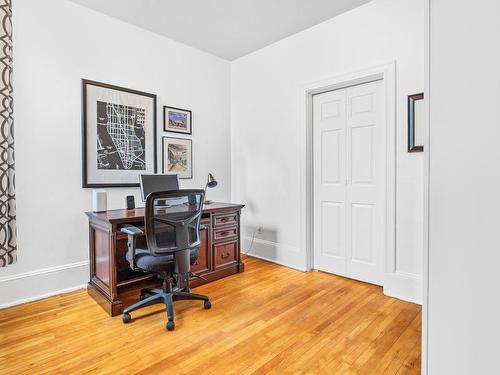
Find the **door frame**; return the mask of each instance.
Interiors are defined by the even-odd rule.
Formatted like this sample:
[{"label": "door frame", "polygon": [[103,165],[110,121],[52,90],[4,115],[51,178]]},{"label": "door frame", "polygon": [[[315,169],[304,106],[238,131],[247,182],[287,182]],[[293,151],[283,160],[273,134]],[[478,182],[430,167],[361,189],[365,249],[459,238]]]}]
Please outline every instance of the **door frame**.
[{"label": "door frame", "polygon": [[299,89],[299,139],[304,140],[300,144],[300,194],[301,198],[300,207],[300,234],[301,248],[305,250],[305,267],[307,271],[313,270],[314,264],[313,221],[313,130],[312,101],[313,95],[357,85],[369,83],[375,81],[382,80],[385,88],[386,102],[386,126],[387,148],[386,169],[387,173],[386,190],[386,250],[382,257],[384,268],[383,287],[386,283],[386,274],[396,272],[395,254],[396,234],[396,110],[396,62],[392,61],[387,63],[332,77],[325,78],[304,84]]}]

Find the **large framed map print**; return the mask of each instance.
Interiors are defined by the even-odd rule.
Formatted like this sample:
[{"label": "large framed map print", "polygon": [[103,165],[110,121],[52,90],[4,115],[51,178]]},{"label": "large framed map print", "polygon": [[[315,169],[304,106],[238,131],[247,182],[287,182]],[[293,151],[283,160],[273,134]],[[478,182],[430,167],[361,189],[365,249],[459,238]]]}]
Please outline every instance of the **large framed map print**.
[{"label": "large framed map print", "polygon": [[156,173],[157,168],[156,151],[156,95],[83,79],[82,84],[83,89],[82,146],[83,153],[82,164],[83,187],[134,187],[139,186],[139,175]]}]

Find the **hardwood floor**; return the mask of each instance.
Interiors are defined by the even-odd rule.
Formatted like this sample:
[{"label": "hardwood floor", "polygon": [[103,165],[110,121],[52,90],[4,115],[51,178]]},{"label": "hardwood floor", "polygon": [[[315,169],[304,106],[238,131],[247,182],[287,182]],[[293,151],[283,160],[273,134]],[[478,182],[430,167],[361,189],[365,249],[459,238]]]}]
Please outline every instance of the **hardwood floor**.
[{"label": "hardwood floor", "polygon": [[379,287],[319,272],[304,273],[253,258],[246,257],[246,272],[196,288],[197,292],[210,295],[213,306],[211,310],[204,310],[201,303],[186,301],[175,302],[176,328],[172,333],[165,330],[166,315],[159,304],[132,313],[133,321],[124,326],[120,316],[111,318],[83,290],[5,309],[0,311],[0,374],[80,374],[84,373],[113,374],[304,374],[420,374],[421,306],[383,296]]}]

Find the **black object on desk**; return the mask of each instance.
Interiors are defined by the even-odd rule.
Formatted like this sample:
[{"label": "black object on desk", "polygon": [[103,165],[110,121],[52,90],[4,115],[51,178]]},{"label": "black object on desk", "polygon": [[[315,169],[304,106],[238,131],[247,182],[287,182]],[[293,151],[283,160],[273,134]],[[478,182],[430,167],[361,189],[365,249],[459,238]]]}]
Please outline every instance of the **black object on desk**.
[{"label": "black object on desk", "polygon": [[135,200],[134,196],[128,196],[126,197],[127,209],[134,209],[135,207]]},{"label": "black object on desk", "polygon": [[140,181],[141,193],[143,201],[146,201],[147,196],[153,192],[159,192],[175,190],[179,190],[178,176],[175,174],[162,174],[148,175],[144,174],[140,176]]}]

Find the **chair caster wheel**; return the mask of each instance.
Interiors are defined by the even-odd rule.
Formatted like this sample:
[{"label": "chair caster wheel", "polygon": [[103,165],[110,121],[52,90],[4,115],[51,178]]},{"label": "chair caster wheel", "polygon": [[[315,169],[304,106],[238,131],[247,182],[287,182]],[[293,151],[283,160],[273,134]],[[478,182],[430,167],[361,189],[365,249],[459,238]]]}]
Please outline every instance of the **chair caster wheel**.
[{"label": "chair caster wheel", "polygon": [[204,309],[210,309],[211,307],[211,302],[209,301],[205,301],[204,304]]},{"label": "chair caster wheel", "polygon": [[175,323],[172,321],[168,321],[166,327],[167,330],[169,331],[173,331],[175,327]]},{"label": "chair caster wheel", "polygon": [[123,323],[128,323],[131,319],[131,315],[128,313],[123,313],[122,318]]}]

